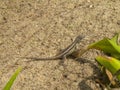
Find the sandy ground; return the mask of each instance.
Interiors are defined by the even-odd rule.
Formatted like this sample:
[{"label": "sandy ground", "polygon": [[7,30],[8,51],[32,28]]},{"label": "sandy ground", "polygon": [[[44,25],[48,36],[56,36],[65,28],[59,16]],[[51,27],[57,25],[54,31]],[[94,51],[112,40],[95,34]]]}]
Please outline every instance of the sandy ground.
[{"label": "sandy ground", "polygon": [[98,51],[91,50],[83,55],[80,60],[76,61],[72,58],[68,58],[64,60],[63,65],[60,64],[61,60],[52,60],[26,63],[24,59],[18,58],[26,56],[39,57],[46,57],[55,55],[59,50],[63,49],[69,45],[74,40],[77,35],[82,35],[87,36],[81,42],[78,46],[79,50],[93,42],[97,41],[105,37],[112,37],[115,33],[120,31],[120,0],[0,0],[0,88],[2,89],[13,73],[20,65],[24,68],[16,80],[11,90],[101,90],[99,83],[95,83],[95,77],[98,78],[100,73],[94,58],[99,54]]}]

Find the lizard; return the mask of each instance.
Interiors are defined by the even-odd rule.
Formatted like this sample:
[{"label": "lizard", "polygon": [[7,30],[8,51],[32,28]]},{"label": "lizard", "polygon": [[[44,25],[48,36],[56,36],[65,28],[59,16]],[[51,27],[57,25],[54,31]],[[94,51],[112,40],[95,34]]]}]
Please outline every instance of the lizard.
[{"label": "lizard", "polygon": [[80,43],[81,39],[85,38],[84,37],[80,35],[78,35],[75,39],[69,46],[64,49],[59,53],[54,56],[50,57],[41,58],[33,57],[22,57],[26,59],[31,59],[33,61],[46,60],[54,60],[59,59],[66,58],[66,56],[70,54],[68,53],[74,48],[77,43]]}]

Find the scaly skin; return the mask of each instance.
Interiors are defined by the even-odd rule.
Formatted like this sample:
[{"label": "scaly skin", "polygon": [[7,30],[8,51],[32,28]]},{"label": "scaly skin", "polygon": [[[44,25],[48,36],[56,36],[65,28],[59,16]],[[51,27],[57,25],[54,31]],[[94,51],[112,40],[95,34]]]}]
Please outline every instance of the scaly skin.
[{"label": "scaly skin", "polygon": [[74,43],[71,43],[68,47],[63,50],[61,50],[63,51],[58,54],[52,57],[41,58],[31,57],[22,57],[26,59],[31,59],[31,61],[35,61],[44,60],[52,60],[61,59],[67,56],[68,54],[69,56],[69,52],[75,47],[77,43],[80,43],[81,39],[85,38],[84,37],[79,35],[80,36],[77,36],[73,42]]}]

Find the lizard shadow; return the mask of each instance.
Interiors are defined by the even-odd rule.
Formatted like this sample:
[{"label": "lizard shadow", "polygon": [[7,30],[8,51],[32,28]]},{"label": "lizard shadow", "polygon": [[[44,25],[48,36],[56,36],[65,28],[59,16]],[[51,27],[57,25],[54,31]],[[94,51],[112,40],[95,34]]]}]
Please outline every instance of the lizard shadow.
[{"label": "lizard shadow", "polygon": [[[95,64],[96,63],[90,60],[87,59],[84,59],[84,58],[78,58],[78,59],[76,59],[75,61],[79,62],[81,64],[89,63],[89,64],[93,68],[93,74],[87,77],[82,78],[83,80],[78,83],[78,89],[80,89],[80,90],[93,90],[92,87],[89,86],[86,82],[87,82],[88,80],[92,80],[94,83],[96,85],[97,82],[96,82],[96,80],[102,80],[104,78],[103,75],[101,74],[101,72],[98,66]],[[100,86],[101,89],[101,86]],[[74,60],[74,59],[73,59]],[[83,72],[84,73],[84,72]]]},{"label": "lizard shadow", "polygon": [[[101,79],[101,75],[102,76],[100,72],[100,69],[95,65],[93,61],[87,59],[81,58],[76,59],[72,56],[70,56],[72,55],[68,56],[67,55],[67,59],[71,59],[70,58],[77,62],[81,64],[89,63],[90,65],[93,69],[93,74],[90,76],[83,78],[82,77],[83,80],[78,83],[78,90],[80,89],[81,90],[93,90],[89,85],[88,86],[86,82],[88,81],[86,80],[90,80],[95,81],[96,77],[97,79]],[[59,59],[59,65],[58,66],[61,66],[61,64],[64,68],[64,61],[66,60],[64,60],[66,57],[64,58]],[[41,61],[49,61],[49,60],[38,60]],[[79,73],[74,73],[72,74],[81,74]],[[51,60],[50,61],[54,61],[55,60]],[[70,71],[71,74],[73,72]],[[69,73],[69,70],[67,70],[68,71]],[[59,67],[55,67],[57,68]],[[96,76],[95,77],[95,75],[96,75]],[[66,75],[66,77],[67,77],[67,76]]]}]

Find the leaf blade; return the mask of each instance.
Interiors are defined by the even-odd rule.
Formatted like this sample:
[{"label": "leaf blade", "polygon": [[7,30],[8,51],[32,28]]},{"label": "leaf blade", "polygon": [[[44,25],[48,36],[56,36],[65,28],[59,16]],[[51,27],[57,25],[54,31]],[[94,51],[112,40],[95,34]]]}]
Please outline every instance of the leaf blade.
[{"label": "leaf blade", "polygon": [[23,68],[19,67],[12,76],[5,86],[3,90],[10,90],[10,89],[14,82],[16,78],[22,69]]},{"label": "leaf blade", "polygon": [[118,38],[119,34],[115,35],[112,39],[105,38],[88,46],[88,49],[95,49],[103,51],[105,53],[109,54],[114,57],[118,59],[120,59],[120,45],[119,47],[117,40],[118,42]]},{"label": "leaf blade", "polygon": [[[119,70],[120,70],[120,61],[117,59],[112,57],[102,56],[97,56],[96,59],[97,62],[101,65],[108,69],[113,75]],[[120,77],[120,75],[118,75],[119,77]],[[120,81],[120,78],[117,79],[119,79]]]}]

